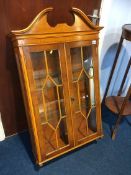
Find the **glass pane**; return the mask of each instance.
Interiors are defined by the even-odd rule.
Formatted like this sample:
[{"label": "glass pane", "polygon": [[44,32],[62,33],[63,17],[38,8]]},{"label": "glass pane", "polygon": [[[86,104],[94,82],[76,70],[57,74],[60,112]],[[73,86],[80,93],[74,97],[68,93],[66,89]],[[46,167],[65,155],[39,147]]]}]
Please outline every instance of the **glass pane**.
[{"label": "glass pane", "polygon": [[91,46],[85,46],[87,47],[83,47],[83,64],[84,70],[87,75],[89,78],[89,83],[90,95],[91,105],[94,106],[95,104],[94,88],[94,82],[93,75],[94,77],[93,73],[94,75],[93,68],[92,54],[92,50]]},{"label": "glass pane", "polygon": [[89,134],[91,134],[95,132],[97,132],[96,118],[96,109],[94,106],[91,110],[90,114],[88,118],[88,129],[89,127],[88,131],[89,129]]},{"label": "glass pane", "polygon": [[67,120],[66,118],[62,118],[60,121],[59,125],[56,130],[53,130],[48,124],[44,124],[43,126],[43,130],[44,140],[46,144],[45,143],[46,154],[49,154],[56,151],[57,150],[62,149],[60,148],[64,147],[69,144],[68,137],[67,124]]},{"label": "glass pane", "polygon": [[[31,63],[33,74],[33,78],[35,86],[35,90],[36,90],[35,94],[37,98],[38,112],[40,116],[41,120],[42,123],[46,121],[45,115],[44,113],[43,96],[42,90],[43,84],[47,75],[46,70],[45,55],[44,51],[40,51],[38,52],[30,52],[30,57]],[[30,82],[31,83],[32,83],[31,79]]]},{"label": "glass pane", "polygon": [[58,146],[57,145],[56,134],[52,128],[47,124],[43,124],[43,133],[44,139],[43,137],[45,144],[46,155],[47,154],[48,154],[55,151],[56,149],[57,151]]},{"label": "glass pane", "polygon": [[80,107],[81,112],[83,113],[85,117],[88,115],[89,110],[91,106],[90,95],[89,78],[87,77],[85,73],[83,73],[80,78],[78,82],[79,89]]},{"label": "glass pane", "polygon": [[60,105],[61,112],[61,116],[65,116],[66,112],[65,114],[65,107],[63,93],[63,87],[61,85],[58,89],[59,91]]},{"label": "glass pane", "polygon": [[83,49],[83,65],[85,72],[90,76],[88,77],[93,77],[93,70],[92,55],[92,51],[91,46],[86,46],[88,47],[83,47],[82,51]]},{"label": "glass pane", "polygon": [[87,135],[87,123],[86,118],[81,114],[83,113],[79,112],[75,114],[74,122],[75,136],[76,140],[80,140],[86,137]]},{"label": "glass pane", "polygon": [[41,123],[45,123],[46,121],[46,119],[44,111],[43,100],[43,96],[42,91],[38,90],[37,92],[36,90],[37,94],[36,94],[38,101],[38,110],[41,121]]},{"label": "glass pane", "polygon": [[72,74],[74,82],[76,80],[77,80],[80,74],[82,66],[81,57],[81,48],[77,47],[79,48],[71,48],[70,51],[71,56],[72,70]]},{"label": "glass pane", "polygon": [[68,119],[64,118],[63,119],[62,118],[58,129],[59,133],[58,131],[59,135],[59,146],[62,147],[69,143],[68,140],[67,124],[67,120]]},{"label": "glass pane", "polygon": [[95,98],[94,85],[94,79],[90,79],[89,81],[90,85],[90,92],[91,106],[94,107],[95,105]]},{"label": "glass pane", "polygon": [[43,96],[45,103],[45,111],[47,118],[47,120],[55,129],[58,123],[60,118],[60,114],[58,100],[57,87],[52,81],[48,79],[46,82],[45,86],[43,88]]},{"label": "glass pane", "polygon": [[32,65],[33,69],[33,77],[35,81],[36,88],[42,88],[43,80],[44,78],[45,80],[46,74],[45,60],[44,51],[39,51],[41,52],[31,52],[30,55]]},{"label": "glass pane", "polygon": [[58,50],[49,50],[51,51],[46,51],[47,61],[48,68],[48,72],[49,74],[52,78],[57,84],[61,84],[62,83],[61,76],[60,66],[59,59],[59,55]]},{"label": "glass pane", "polygon": [[[72,99],[72,104],[75,112],[73,120],[74,120],[74,126],[76,134],[76,140],[78,140],[82,139],[86,137],[90,134],[88,131],[88,124],[89,120],[93,117],[91,117],[92,113],[90,114],[93,105],[94,107],[95,105],[94,94],[94,90],[93,71],[92,53],[92,49],[91,46],[83,46],[85,47],[81,47],[71,48],[70,51],[71,56],[72,72],[72,82],[73,86],[71,101]],[[87,121],[88,118],[88,122]]]},{"label": "glass pane", "polygon": [[79,98],[79,94],[78,91],[79,93],[78,89],[79,91],[78,87],[79,89],[78,82],[73,82],[73,98],[74,108],[75,112],[80,111]]}]

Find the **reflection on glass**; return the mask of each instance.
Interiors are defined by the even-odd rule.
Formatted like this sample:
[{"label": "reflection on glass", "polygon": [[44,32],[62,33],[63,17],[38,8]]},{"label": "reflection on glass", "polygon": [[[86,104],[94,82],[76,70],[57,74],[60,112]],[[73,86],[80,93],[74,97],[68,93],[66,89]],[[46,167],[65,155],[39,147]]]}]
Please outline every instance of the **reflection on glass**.
[{"label": "reflection on glass", "polygon": [[95,104],[94,89],[94,82],[93,78],[94,74],[93,69],[92,52],[91,46],[87,46],[89,47],[83,47],[83,66],[85,71],[89,77],[90,89],[91,103],[92,106],[96,105]]},{"label": "reflection on glass", "polygon": [[92,57],[92,53],[91,46],[87,46],[89,47],[83,47],[83,65],[84,69],[89,76],[92,77],[93,77],[93,68]]},{"label": "reflection on glass", "polygon": [[95,106],[95,99],[94,86],[94,80],[92,79],[90,79],[90,91],[91,105],[94,106]]}]

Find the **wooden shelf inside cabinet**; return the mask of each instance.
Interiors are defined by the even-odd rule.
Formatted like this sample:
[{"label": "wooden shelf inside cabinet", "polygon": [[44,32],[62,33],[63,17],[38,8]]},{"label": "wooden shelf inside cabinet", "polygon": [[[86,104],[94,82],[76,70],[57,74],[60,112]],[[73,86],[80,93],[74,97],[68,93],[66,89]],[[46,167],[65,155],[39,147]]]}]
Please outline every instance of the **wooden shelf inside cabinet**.
[{"label": "wooden shelf inside cabinet", "polygon": [[[113,112],[116,114],[118,114],[121,108],[124,101],[125,97],[115,96],[109,96],[111,97],[106,97],[105,101],[105,105]],[[124,110],[122,114],[124,116],[131,115],[131,101],[129,100],[127,100]]]}]

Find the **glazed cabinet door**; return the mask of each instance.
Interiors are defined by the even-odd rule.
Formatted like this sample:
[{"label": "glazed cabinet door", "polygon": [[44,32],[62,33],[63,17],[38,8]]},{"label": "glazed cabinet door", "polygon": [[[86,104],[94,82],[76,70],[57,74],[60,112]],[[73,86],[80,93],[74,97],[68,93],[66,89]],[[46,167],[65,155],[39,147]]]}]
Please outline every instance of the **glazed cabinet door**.
[{"label": "glazed cabinet door", "polygon": [[64,49],[63,45],[55,44],[50,45],[40,46],[31,46],[23,47],[23,51],[24,59],[27,75],[30,92],[32,103],[32,107],[34,111],[34,116],[36,124],[36,128],[39,139],[39,143],[42,157],[45,160],[61,153],[71,148],[73,144],[73,140],[72,131],[71,121],[69,111],[69,105],[66,97],[68,96],[67,85],[67,78],[65,64],[65,58]]},{"label": "glazed cabinet door", "polygon": [[80,41],[82,42],[78,42],[70,43],[66,44],[67,55],[69,80],[70,97],[72,113],[72,120],[73,124],[74,136],[75,145],[77,145],[85,143],[92,140],[97,137],[98,133],[101,129],[100,116],[100,104],[99,83],[98,65],[97,50],[97,46],[96,41]]}]

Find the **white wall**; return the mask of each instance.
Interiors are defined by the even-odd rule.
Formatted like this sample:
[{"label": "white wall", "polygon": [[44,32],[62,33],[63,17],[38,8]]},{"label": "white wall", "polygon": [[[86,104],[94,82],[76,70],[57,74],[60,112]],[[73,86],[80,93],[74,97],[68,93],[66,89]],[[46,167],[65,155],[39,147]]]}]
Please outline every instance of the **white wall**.
[{"label": "white wall", "polygon": [[[101,91],[101,97],[103,97],[107,83],[110,71],[114,60],[121,34],[122,29],[122,25],[129,23],[131,24],[131,0],[103,0],[101,8],[101,16],[100,25],[105,27],[104,28],[100,35],[100,45],[99,49],[100,57],[100,71]],[[122,75],[123,75],[130,56],[131,56],[131,42],[125,42],[124,40],[122,51],[121,51],[119,59],[115,73],[110,87],[109,94],[116,94],[120,85],[122,79]],[[125,83],[126,87],[128,86],[131,81],[131,71],[130,71],[127,78],[127,83]]]},{"label": "white wall", "polygon": [[3,141],[5,139],[5,135],[3,126],[1,118],[1,112],[0,114],[0,141]]}]

